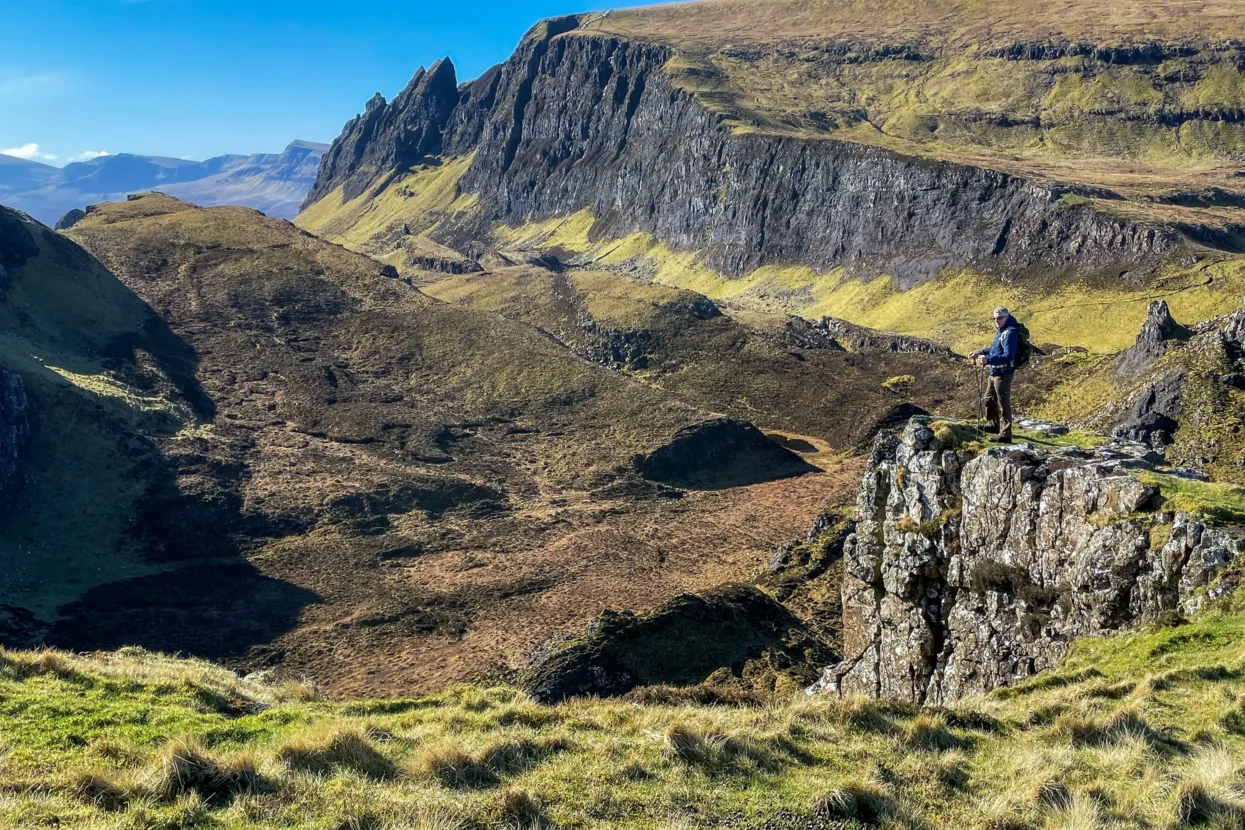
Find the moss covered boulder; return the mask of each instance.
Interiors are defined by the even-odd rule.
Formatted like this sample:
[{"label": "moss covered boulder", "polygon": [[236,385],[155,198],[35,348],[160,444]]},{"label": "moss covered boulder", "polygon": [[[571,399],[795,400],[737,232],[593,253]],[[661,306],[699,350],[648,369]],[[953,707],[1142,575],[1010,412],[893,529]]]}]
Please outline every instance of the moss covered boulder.
[{"label": "moss covered boulder", "polygon": [[619,695],[641,686],[694,686],[707,683],[765,693],[793,690],[817,676],[817,665],[834,651],[785,607],[752,586],[732,583],[698,595],[684,593],[648,614],[606,612],[592,621],[582,635],[557,637],[538,647],[520,678],[523,686],[538,702],[553,703],[570,697]]}]

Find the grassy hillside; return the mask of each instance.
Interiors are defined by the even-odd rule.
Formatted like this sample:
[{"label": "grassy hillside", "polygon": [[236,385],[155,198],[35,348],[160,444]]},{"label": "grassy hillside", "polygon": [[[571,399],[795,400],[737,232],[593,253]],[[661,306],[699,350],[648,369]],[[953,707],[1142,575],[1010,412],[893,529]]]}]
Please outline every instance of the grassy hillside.
[{"label": "grassy hillside", "polygon": [[1009,0],[990,4],[971,0],[893,0],[868,5],[842,0],[704,0],[692,3],[616,11],[587,25],[580,34],[606,33],[669,44],[678,54],[668,68],[675,80],[740,129],[837,138],[1071,182],[1108,187],[1139,198],[1216,186],[1239,190],[1231,170],[1245,149],[1245,130],[1228,115],[1238,107],[1243,88],[1236,45],[1222,39],[1245,23],[1237,3],[1181,0],[1100,4],[1073,0]]},{"label": "grassy hillside", "polygon": [[[782,338],[781,324],[763,336],[720,311],[700,294],[636,280],[606,269],[555,271],[532,267],[512,267],[440,279],[423,287],[428,294],[456,304],[498,313],[539,328],[585,357],[619,369],[648,386],[657,387],[699,407],[750,420],[765,428],[811,437],[843,452],[867,440],[875,424],[895,407],[906,402],[939,412],[965,413],[973,407],[964,367],[951,357],[882,351],[856,355],[826,348],[799,348]],[[913,381],[900,390],[885,387],[888,378],[911,376]]]},{"label": "grassy hillside", "polygon": [[458,258],[457,254],[436,244],[422,235],[444,219],[469,211],[476,202],[472,195],[458,193],[457,182],[470,165],[472,156],[465,156],[385,177],[355,199],[346,202],[340,188],[309,207],[296,218],[298,226],[325,239],[378,258],[392,265],[405,275],[417,276],[420,270],[408,255],[414,245],[416,255],[433,255],[448,259]]},{"label": "grassy hillside", "polygon": [[85,251],[18,213],[0,208],[0,236],[10,268],[0,292],[0,364],[21,374],[30,402],[32,439],[22,453],[21,488],[11,496],[0,524],[0,590],[6,604],[21,605],[44,617],[101,583],[144,575],[160,569],[145,557],[143,541],[131,531],[137,503],[168,471],[150,440],[154,437],[180,443],[183,429],[210,415],[210,403],[203,398],[194,380],[196,356],[142,301]]},{"label": "grassy hillside", "polygon": [[649,688],[623,701],[579,700],[545,708],[506,688],[460,687],[431,697],[327,703],[298,683],[275,687],[204,664],[164,658],[137,650],[86,658],[57,653],[0,652],[0,718],[6,747],[0,781],[0,823],[20,827],[144,827],[157,826],[369,828],[571,827],[1068,827],[1237,827],[1245,819],[1244,616],[1222,610],[1188,624],[1078,643],[1059,670],[941,711],[855,700],[801,699],[765,706],[693,703],[680,693]]},{"label": "grassy hillside", "polygon": [[946,272],[929,282],[902,292],[887,275],[865,283],[837,269],[824,275],[804,266],[764,267],[740,278],[724,277],[706,266],[697,252],[674,252],[644,233],[621,239],[597,238],[592,231],[595,220],[587,211],[573,216],[513,227],[499,226],[493,232],[505,250],[559,252],[569,264],[587,269],[605,270],[658,284],[695,291],[730,306],[817,318],[830,315],[869,327],[929,338],[965,353],[987,344],[991,335],[990,313],[995,306],[1005,305],[1027,323],[1035,342],[1084,347],[1097,352],[1115,352],[1132,345],[1151,299],[1165,298],[1178,318],[1196,323],[1237,309],[1245,289],[1245,258],[1211,256],[1192,266],[1173,264],[1147,284],[1056,285],[1010,284],[968,270]]},{"label": "grassy hillside", "polygon": [[14,269],[0,301],[0,361],[28,380],[33,440],[21,459],[20,484],[0,523],[0,559],[5,605],[32,611],[49,642],[84,650],[132,645],[204,655],[249,668],[277,666],[315,676],[334,694],[426,689],[522,663],[530,649],[553,633],[578,627],[604,608],[649,609],[677,594],[745,576],[783,542],[803,533],[827,501],[845,496],[856,474],[836,470],[776,481],[766,475],[672,495],[639,478],[633,459],[666,446],[681,428],[709,419],[709,413],[580,358],[538,331],[492,314],[445,304],[422,294],[375,262],[245,209],[199,209],[166,197],[150,195],[94,210],[65,239],[31,225],[41,252]]}]

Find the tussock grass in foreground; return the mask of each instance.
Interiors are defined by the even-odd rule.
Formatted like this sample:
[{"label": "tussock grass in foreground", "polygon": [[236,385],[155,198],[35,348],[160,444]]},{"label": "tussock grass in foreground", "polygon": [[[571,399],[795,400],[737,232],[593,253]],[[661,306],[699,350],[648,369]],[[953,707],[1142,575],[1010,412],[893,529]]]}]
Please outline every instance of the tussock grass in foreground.
[{"label": "tussock grass in foreground", "polygon": [[246,792],[261,792],[267,788],[267,784],[257,770],[254,756],[247,753],[238,754],[223,760],[209,753],[195,737],[173,740],[163,751],[153,778],[148,787],[151,794],[158,799],[170,801],[191,793],[198,794],[206,803],[222,803]]},{"label": "tussock grass in foreground", "polygon": [[279,747],[276,753],[276,759],[290,769],[325,776],[337,770],[350,770],[371,779],[382,780],[392,777],[396,772],[393,763],[374,747],[365,734],[357,728],[347,727],[338,727],[318,736],[301,735],[290,739]]},{"label": "tussock grass in foreground", "polygon": [[[153,656],[92,658],[6,652],[0,674],[0,730],[6,746],[0,771],[0,827],[207,827],[242,830],[277,827],[342,828],[447,828],[864,827],[927,828],[1240,827],[1245,821],[1245,614],[1219,613],[1178,626],[1080,642],[1060,668],[1006,691],[939,709],[857,699],[806,698],[767,705],[701,704],[662,693],[649,701],[588,699],[541,707],[513,689],[462,687],[419,700],[336,703],[285,698],[237,678],[190,662],[180,674],[175,660]],[[204,704],[204,688],[241,696],[229,710]]]}]

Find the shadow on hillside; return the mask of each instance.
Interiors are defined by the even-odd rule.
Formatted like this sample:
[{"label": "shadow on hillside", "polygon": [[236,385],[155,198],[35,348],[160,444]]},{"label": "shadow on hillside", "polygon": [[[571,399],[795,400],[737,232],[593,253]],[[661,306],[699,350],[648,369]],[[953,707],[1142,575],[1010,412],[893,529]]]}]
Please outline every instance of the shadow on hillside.
[{"label": "shadow on hillside", "polygon": [[[294,628],[304,607],[319,600],[315,593],[263,574],[245,558],[247,542],[306,530],[299,518],[244,511],[243,492],[250,476],[245,457],[253,449],[251,436],[222,422],[211,436],[177,441],[163,440],[185,426],[184,415],[138,407],[124,397],[101,392],[51,371],[26,373],[32,437],[19,460],[23,481],[1,517],[12,550],[35,544],[74,553],[23,566],[32,585],[62,604],[47,633],[15,629],[6,636],[74,650],[101,650],[130,645],[220,659],[240,656]],[[199,424],[214,422],[218,407],[198,380],[200,356],[157,312],[86,250],[64,237],[50,236],[51,253],[66,273],[92,277],[55,285],[29,280],[24,289],[44,306],[88,307],[94,291],[130,322],[130,331],[92,352],[89,343],[77,349],[84,371],[98,372],[101,363],[110,375],[143,395],[183,401]],[[54,315],[32,316],[24,333],[34,349],[41,340],[58,343],[67,363],[72,360]]]},{"label": "shadow on hillside", "polygon": [[304,606],[319,600],[314,593],[285,582],[265,576],[247,562],[196,565],[165,573],[102,585],[88,592],[82,599],[63,607],[58,621],[47,638],[48,645],[82,651],[115,649],[130,644],[156,651],[185,653],[212,659],[237,658],[247,653],[252,646],[269,642],[294,627]]}]

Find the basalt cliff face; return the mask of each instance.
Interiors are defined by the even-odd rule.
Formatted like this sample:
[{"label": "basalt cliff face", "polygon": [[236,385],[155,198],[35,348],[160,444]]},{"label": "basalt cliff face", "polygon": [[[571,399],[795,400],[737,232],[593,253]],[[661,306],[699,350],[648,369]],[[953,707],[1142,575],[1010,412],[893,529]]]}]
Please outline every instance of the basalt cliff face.
[{"label": "basalt cliff face", "polygon": [[1245,535],[1239,527],[1218,527],[1182,512],[1163,512],[1158,490],[1144,481],[1155,459],[1143,446],[1122,444],[1092,453],[1077,448],[1049,451],[1022,445],[976,453],[949,445],[947,424],[914,417],[899,434],[880,435],[858,496],[856,532],[845,543],[843,662],[828,669],[815,690],[938,704],[1012,684],[1058,663],[1074,638],[1117,631],[1171,612],[1192,612],[1227,589],[1233,580],[1219,577],[1245,550]]},{"label": "basalt cliff face", "polygon": [[569,17],[544,22],[526,37],[509,62],[458,89],[456,103],[449,102],[453,66],[446,60],[421,75],[390,105],[374,98],[365,114],[350,122],[329,152],[307,205],[328,198],[350,200],[379,178],[403,172],[422,154],[473,155],[457,191],[479,197],[472,212],[433,228],[433,237],[465,250],[495,223],[518,224],[590,210],[597,220],[592,234],[611,238],[644,231],[677,250],[701,250],[709,267],[732,276],[769,264],[801,263],[819,270],[846,265],[856,275],[894,274],[902,286],[918,283],[947,268],[971,266],[985,272],[1087,272],[1109,266],[1127,270],[1150,263],[1181,245],[1184,237],[1170,227],[1143,223],[1094,210],[1084,199],[1062,199],[1075,189],[972,165],[908,156],[883,148],[835,140],[740,132],[691,93],[675,86],[668,71],[674,52],[664,45],[577,30],[582,19]]},{"label": "basalt cliff face", "polygon": [[305,203],[317,202],[339,185],[343,185],[346,199],[354,198],[363,192],[377,176],[410,166],[425,157],[442,152],[443,132],[458,102],[455,71],[452,63],[448,59],[436,62],[430,70],[420,68],[403,92],[391,104],[378,94],[368,102],[365,112],[349,122],[323,159],[317,180]]}]

